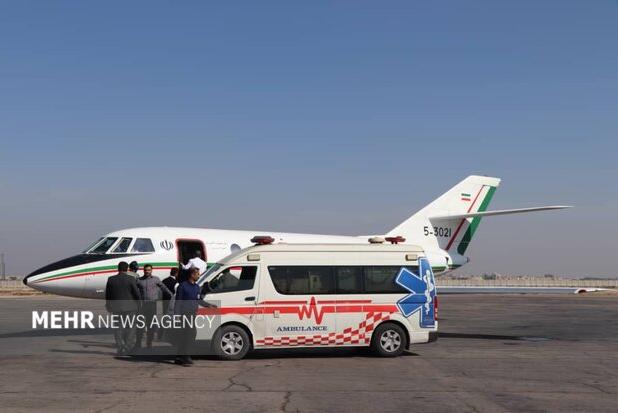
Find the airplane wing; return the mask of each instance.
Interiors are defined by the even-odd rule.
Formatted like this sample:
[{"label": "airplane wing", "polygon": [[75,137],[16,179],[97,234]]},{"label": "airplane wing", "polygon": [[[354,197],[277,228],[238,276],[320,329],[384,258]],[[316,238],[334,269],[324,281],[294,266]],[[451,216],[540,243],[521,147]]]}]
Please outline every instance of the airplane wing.
[{"label": "airplane wing", "polygon": [[510,287],[488,286],[442,286],[436,285],[437,293],[441,295],[446,294],[576,294],[592,292],[610,291],[614,291],[616,290],[605,288],[577,287]]},{"label": "airplane wing", "polygon": [[497,215],[503,215],[529,212],[551,210],[570,208],[573,206],[545,206],[541,207],[537,207],[523,208],[502,210],[488,211],[469,213],[463,214],[430,216],[429,219],[431,220],[450,219],[460,219],[478,217],[492,216]]}]

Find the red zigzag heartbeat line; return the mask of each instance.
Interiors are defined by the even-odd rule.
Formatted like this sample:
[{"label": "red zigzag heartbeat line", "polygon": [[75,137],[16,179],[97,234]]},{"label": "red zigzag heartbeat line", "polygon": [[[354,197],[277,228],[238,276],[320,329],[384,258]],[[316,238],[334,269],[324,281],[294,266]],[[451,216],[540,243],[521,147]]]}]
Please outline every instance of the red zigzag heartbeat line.
[{"label": "red zigzag heartbeat line", "polygon": [[322,322],[325,314],[338,313],[357,313],[380,312],[392,313],[398,311],[396,306],[392,304],[372,304],[370,299],[352,300],[317,300],[312,296],[308,304],[306,301],[265,301],[255,307],[249,306],[231,307],[209,308],[200,308],[197,314],[211,314],[215,315],[234,314],[240,314],[247,315],[260,313],[263,314],[272,314],[276,312],[283,314],[296,314],[299,320],[314,318],[319,326]]},{"label": "red zigzag heartbeat line", "polygon": [[301,305],[298,309],[298,314],[301,321],[305,316],[310,319],[312,314],[315,317],[317,324],[321,324],[323,317],[325,313],[325,306],[321,306],[318,312],[318,310],[315,297],[311,297],[308,307],[307,305]]}]

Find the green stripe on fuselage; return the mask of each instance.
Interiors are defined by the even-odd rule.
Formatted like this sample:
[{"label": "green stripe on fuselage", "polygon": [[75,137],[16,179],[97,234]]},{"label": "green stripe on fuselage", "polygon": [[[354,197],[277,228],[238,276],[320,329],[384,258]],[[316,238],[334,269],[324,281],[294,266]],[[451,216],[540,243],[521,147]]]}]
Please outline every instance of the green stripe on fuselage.
[{"label": "green stripe on fuselage", "polygon": [[[89,273],[101,271],[112,270],[117,269],[118,264],[111,265],[101,266],[95,267],[91,267],[50,275],[36,280],[35,282],[71,275],[76,275],[81,274],[85,275]],[[178,262],[142,262],[144,263],[139,263],[140,267],[146,264],[149,264],[153,266],[153,270],[159,267],[171,267],[178,266]]]}]

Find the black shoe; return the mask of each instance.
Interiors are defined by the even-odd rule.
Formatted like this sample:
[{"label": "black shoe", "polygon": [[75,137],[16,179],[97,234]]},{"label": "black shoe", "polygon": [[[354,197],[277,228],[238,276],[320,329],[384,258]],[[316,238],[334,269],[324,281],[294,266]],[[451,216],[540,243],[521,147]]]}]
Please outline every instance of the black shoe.
[{"label": "black shoe", "polygon": [[179,365],[183,365],[185,364],[184,360],[180,359],[181,358],[176,358],[174,362],[175,364]]},{"label": "black shoe", "polygon": [[184,363],[186,364],[193,365],[194,363],[194,361],[190,358],[192,357],[188,357],[184,359]]}]

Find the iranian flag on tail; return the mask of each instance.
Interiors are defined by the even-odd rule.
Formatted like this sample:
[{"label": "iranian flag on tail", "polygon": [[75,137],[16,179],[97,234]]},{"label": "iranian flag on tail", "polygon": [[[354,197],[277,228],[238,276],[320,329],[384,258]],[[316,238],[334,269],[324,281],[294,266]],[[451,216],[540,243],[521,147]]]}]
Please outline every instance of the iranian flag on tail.
[{"label": "iranian flag on tail", "polygon": [[467,193],[461,193],[461,200],[463,201],[470,202],[471,200],[471,194]]}]

